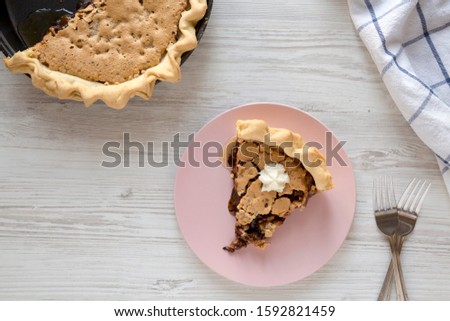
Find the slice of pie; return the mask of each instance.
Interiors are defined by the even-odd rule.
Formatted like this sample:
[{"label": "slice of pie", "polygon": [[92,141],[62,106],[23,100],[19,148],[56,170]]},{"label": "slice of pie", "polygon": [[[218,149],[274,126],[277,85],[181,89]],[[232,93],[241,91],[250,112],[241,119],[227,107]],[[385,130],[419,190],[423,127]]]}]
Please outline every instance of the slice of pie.
[{"label": "slice of pie", "polygon": [[250,244],[262,249],[267,246],[277,227],[283,224],[286,218],[295,208],[305,208],[309,197],[319,192],[333,188],[332,175],[327,171],[325,157],[314,147],[309,147],[305,145],[301,136],[286,129],[270,128],[263,120],[240,120],[236,122],[237,132],[236,136],[226,148],[226,160],[231,169],[231,174],[234,184],[228,206],[229,211],[235,216],[235,240],[228,246],[223,247],[225,251],[233,252]]},{"label": "slice of pie", "polygon": [[89,4],[80,10],[64,24],[50,28],[49,32],[39,44],[4,60],[7,67],[10,71],[31,74],[33,84],[48,94],[63,99],[82,101],[88,106],[100,99],[110,106],[116,108],[123,108],[132,96],[139,96],[147,99],[151,97],[156,79],[174,82],[180,80],[180,63],[182,54],[195,48],[197,44],[195,25],[205,14],[207,6],[206,0],[92,0]]}]

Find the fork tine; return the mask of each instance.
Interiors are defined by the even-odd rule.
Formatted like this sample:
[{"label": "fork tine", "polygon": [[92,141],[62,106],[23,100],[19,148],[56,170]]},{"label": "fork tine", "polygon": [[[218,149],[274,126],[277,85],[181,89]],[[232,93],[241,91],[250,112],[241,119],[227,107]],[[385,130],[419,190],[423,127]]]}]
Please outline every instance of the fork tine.
[{"label": "fork tine", "polygon": [[376,182],[376,192],[378,203],[377,201],[378,210],[382,210],[383,205],[382,204],[382,196],[380,192],[381,191],[380,186],[381,182],[381,178],[379,177],[377,177]]},{"label": "fork tine", "polygon": [[378,201],[377,203],[378,209],[379,211],[383,210],[383,203],[384,203],[382,195],[381,183],[381,178],[378,178],[377,181],[377,197]]},{"label": "fork tine", "polygon": [[400,198],[399,202],[398,203],[398,208],[403,208],[407,200],[408,196],[413,185],[416,181],[418,179],[414,178],[413,178],[405,190]]},{"label": "fork tine", "polygon": [[382,182],[381,187],[383,195],[383,209],[386,210],[388,209],[389,205],[389,194],[386,182],[386,176],[383,176],[382,178]]},{"label": "fork tine", "polygon": [[[425,180],[420,180],[418,184],[418,190],[416,194],[415,195],[414,199],[411,203],[407,209],[408,211],[412,211],[413,208],[415,208],[418,202],[421,197],[422,191],[424,189],[426,182]],[[420,185],[420,189],[419,187]]]},{"label": "fork tine", "polygon": [[390,208],[390,198],[389,187],[387,183],[387,175],[383,176],[384,180],[383,188],[385,196],[385,205],[384,209],[386,209]]},{"label": "fork tine", "polygon": [[418,180],[415,184],[413,189],[410,194],[405,204],[404,209],[408,211],[409,211],[414,200],[414,196],[416,195],[416,191],[417,191],[422,182],[422,180]]},{"label": "fork tine", "polygon": [[[426,195],[428,191],[431,186],[431,182],[428,182],[427,186],[426,187],[426,188],[422,194],[422,195],[417,205],[413,211],[417,214],[418,214],[424,201]],[[424,184],[427,183],[427,182],[424,182]]]},{"label": "fork tine", "polygon": [[397,204],[396,203],[395,192],[394,188],[393,179],[391,175],[389,178],[389,186],[390,194],[389,192],[390,198],[390,202],[389,206],[391,209],[396,208]]}]

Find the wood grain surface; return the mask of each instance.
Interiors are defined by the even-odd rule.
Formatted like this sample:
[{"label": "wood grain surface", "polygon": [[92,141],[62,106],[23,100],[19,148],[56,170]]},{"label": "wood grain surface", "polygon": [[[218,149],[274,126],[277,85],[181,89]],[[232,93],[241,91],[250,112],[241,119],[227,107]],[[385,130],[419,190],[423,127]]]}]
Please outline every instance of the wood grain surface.
[{"label": "wood grain surface", "polygon": [[[209,25],[199,47],[182,68],[183,78],[179,84],[159,83],[151,101],[135,99],[122,111],[112,110],[99,103],[87,109],[78,103],[56,100],[35,89],[27,76],[11,74],[0,66],[0,300],[192,300],[220,299],[285,300],[376,300],[389,260],[388,243],[375,226],[372,211],[371,192],[373,178],[386,174],[395,176],[397,191],[403,189],[412,177],[428,178],[433,184],[415,231],[405,244],[402,261],[409,294],[412,300],[450,300],[450,201],[433,154],[417,137],[402,116],[389,95],[369,55],[354,29],[345,0],[268,1],[231,0],[216,1]],[[234,283],[216,274],[198,260],[185,242],[177,226],[173,205],[173,183],[176,171],[175,164],[162,168],[139,168],[136,154],[131,155],[132,167],[109,169],[102,167],[102,145],[108,141],[120,141],[123,133],[128,132],[133,140],[152,141],[158,146],[179,131],[183,137],[195,132],[213,117],[232,107],[255,101],[271,101],[297,106],[318,118],[332,129],[339,139],[347,141],[345,148],[353,164],[357,182],[357,201],[355,219],[347,239],[336,255],[321,269],[305,279],[286,286],[271,288],[254,288]],[[162,156],[160,148],[155,154],[156,159]]]}]

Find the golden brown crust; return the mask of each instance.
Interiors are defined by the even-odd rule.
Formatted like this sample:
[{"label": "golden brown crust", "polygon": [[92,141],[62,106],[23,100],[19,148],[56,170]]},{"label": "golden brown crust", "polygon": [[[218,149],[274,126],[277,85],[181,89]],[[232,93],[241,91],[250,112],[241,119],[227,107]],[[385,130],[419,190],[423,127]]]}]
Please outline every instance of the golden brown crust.
[{"label": "golden brown crust", "polygon": [[301,136],[286,129],[270,128],[263,120],[240,120],[236,122],[237,134],[226,146],[224,156],[230,166],[234,185],[228,205],[228,209],[235,217],[235,240],[223,249],[232,253],[250,244],[262,249],[268,245],[277,227],[281,225],[294,209],[305,207],[309,198],[318,192],[332,188],[332,178],[326,167],[325,158],[317,149],[313,149],[305,145]]},{"label": "golden brown crust", "polygon": [[158,64],[170,43],[175,41],[182,12],[186,9],[188,0],[147,0],[143,1],[133,0],[93,0],[91,4],[78,12],[65,28],[57,32],[52,28],[42,41],[33,47],[40,62],[52,70],[58,71],[88,80],[109,84],[118,84],[137,77],[144,71]]},{"label": "golden brown crust", "polygon": [[270,128],[264,120],[238,120],[236,124],[237,132],[237,142],[254,142],[269,143],[281,148],[286,155],[299,160],[307,171],[311,174],[314,179],[317,191],[324,191],[333,188],[332,176],[327,169],[325,157],[317,148],[306,146],[301,136],[298,134],[286,129]]},{"label": "golden brown crust", "polygon": [[236,214],[236,224],[240,226],[248,225],[255,219],[257,215],[265,215],[270,213],[272,209],[272,206],[277,196],[277,192],[273,191],[267,192],[261,192],[262,184],[260,180],[255,180],[249,185],[245,195],[243,195],[238,205],[238,211]]},{"label": "golden brown crust", "polygon": [[[236,217],[235,232],[236,238],[225,250],[232,252],[251,244],[259,248],[265,248],[270,242],[270,238],[278,226],[282,225],[286,217],[296,208],[304,208],[309,198],[317,192],[313,177],[304,168],[300,161],[285,154],[276,147],[270,147],[264,143],[252,141],[243,141],[237,142],[235,138],[234,146],[231,151],[232,155],[229,159],[234,186],[227,209]],[[274,164],[280,164],[288,178],[282,191],[272,190],[265,191],[263,187],[264,182],[261,178],[261,167],[267,170],[265,164]],[[266,173],[269,177],[272,173]]]},{"label": "golden brown crust", "polygon": [[[206,0],[189,0],[188,10],[184,11],[181,15],[178,26],[178,34],[176,42],[168,46],[159,64],[142,71],[140,75],[135,78],[116,84],[106,84],[82,78],[63,72],[51,70],[39,60],[39,52],[33,48],[17,53],[12,57],[4,60],[8,69],[15,72],[30,74],[34,85],[50,95],[63,99],[70,99],[84,102],[87,107],[98,100],[103,100],[108,106],[119,109],[124,107],[132,96],[139,96],[146,99],[151,97],[155,83],[158,79],[171,82],[176,82],[180,80],[180,63],[182,54],[195,48],[197,44],[195,25],[204,16],[207,7]],[[121,80],[115,77],[113,81]],[[133,77],[136,72],[133,68]]]}]

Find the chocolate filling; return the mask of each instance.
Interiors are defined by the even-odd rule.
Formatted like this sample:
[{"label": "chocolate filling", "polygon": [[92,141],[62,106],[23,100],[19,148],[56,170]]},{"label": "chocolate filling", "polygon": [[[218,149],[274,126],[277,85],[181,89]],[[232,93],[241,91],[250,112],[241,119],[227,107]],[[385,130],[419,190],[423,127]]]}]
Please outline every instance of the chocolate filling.
[{"label": "chocolate filling", "polygon": [[240,201],[240,198],[235,188],[233,188],[232,192],[228,205],[228,209],[230,213],[234,215],[238,210],[238,208],[237,207]]},{"label": "chocolate filling", "polygon": [[[237,222],[235,229],[235,240],[228,246],[222,248],[231,253],[252,243],[259,247],[264,247],[268,242],[264,229],[270,225],[272,230],[269,230],[269,235],[273,232],[273,228],[282,224],[288,214],[281,215],[276,215],[271,211],[267,214],[257,214],[249,224],[241,225]],[[304,173],[304,184],[307,190],[292,189],[292,193],[277,193],[276,200],[283,197],[288,198],[291,203],[290,207],[303,207],[310,196],[316,193],[314,180],[311,174],[305,170],[301,162],[286,155],[280,150],[274,149],[277,154],[276,156],[283,160],[279,162],[286,166],[287,162],[291,166],[298,167],[299,171]],[[263,157],[267,160],[267,156],[274,147],[261,143],[257,145],[259,153],[255,155],[252,155],[252,159],[248,160],[250,154],[238,153],[240,147],[245,146],[237,143],[228,159],[228,165],[232,167],[231,171],[234,180],[236,180],[238,172],[238,165],[244,166],[252,166],[258,168],[258,158]],[[245,188],[245,192],[240,196],[237,191],[235,182],[235,186],[232,191],[228,205],[228,209],[232,215],[236,215],[243,197],[247,194],[249,186],[258,179],[259,175],[249,180]],[[238,159],[240,154],[245,156],[248,159]],[[263,208],[268,206],[267,202]]]}]

